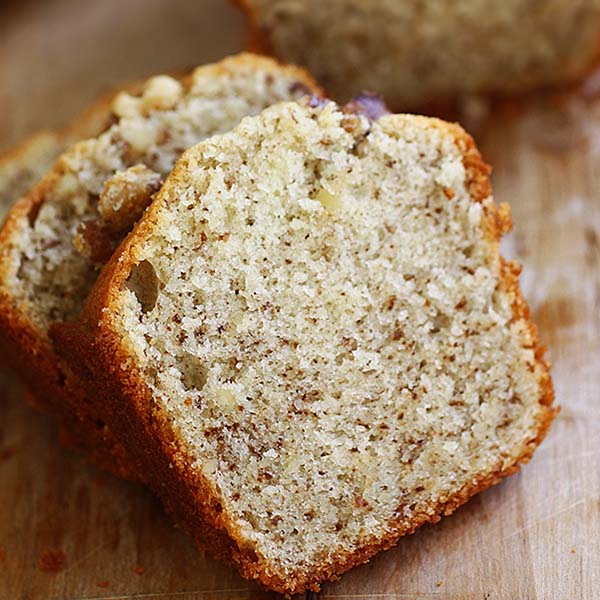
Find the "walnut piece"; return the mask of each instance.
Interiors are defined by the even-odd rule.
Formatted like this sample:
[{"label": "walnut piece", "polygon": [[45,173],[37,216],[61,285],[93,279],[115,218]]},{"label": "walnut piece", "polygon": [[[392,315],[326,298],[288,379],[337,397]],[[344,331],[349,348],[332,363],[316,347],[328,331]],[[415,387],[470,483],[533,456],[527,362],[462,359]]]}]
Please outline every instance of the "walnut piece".
[{"label": "walnut piece", "polygon": [[98,201],[98,210],[106,225],[112,231],[121,231],[129,229],[141,216],[144,210],[150,203],[153,195],[161,186],[161,176],[144,165],[137,165],[118,172],[107,181]]}]

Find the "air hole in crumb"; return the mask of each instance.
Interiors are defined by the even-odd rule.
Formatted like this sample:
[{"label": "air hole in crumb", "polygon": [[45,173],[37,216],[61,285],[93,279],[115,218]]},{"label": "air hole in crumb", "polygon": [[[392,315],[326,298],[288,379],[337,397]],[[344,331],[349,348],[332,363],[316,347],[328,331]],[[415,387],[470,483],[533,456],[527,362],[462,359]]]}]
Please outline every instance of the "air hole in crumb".
[{"label": "air hole in crumb", "polygon": [[194,390],[201,391],[206,384],[208,376],[208,371],[207,369],[199,358],[189,354],[185,354],[180,361],[179,367],[182,382],[186,390]]},{"label": "air hole in crumb", "polygon": [[129,278],[127,280],[127,288],[134,293],[140,304],[143,313],[147,313],[153,309],[158,298],[159,288],[159,280],[152,264],[148,260],[143,260],[132,268]]}]

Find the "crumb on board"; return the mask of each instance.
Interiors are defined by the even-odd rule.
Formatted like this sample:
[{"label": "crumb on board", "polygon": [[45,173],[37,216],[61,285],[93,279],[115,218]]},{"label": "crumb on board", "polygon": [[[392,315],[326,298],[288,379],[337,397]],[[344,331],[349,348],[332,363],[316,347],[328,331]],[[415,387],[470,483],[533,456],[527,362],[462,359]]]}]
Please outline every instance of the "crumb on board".
[{"label": "crumb on board", "polygon": [[436,587],[438,587],[438,588],[442,586],[443,585],[443,581],[440,581],[436,582]]},{"label": "crumb on board", "polygon": [[100,582],[96,583],[97,587],[104,588],[108,588],[110,584],[109,583],[108,581],[102,581]]},{"label": "crumb on board", "polygon": [[574,554],[576,554],[576,548],[574,547],[571,548],[571,553]]},{"label": "crumb on board", "polygon": [[0,562],[4,561],[6,558],[6,552],[4,548],[0,548]]},{"label": "crumb on board", "polygon": [[144,567],[137,565],[134,570],[134,572],[138,575],[143,575],[145,571]]},{"label": "crumb on board", "polygon": [[39,569],[43,572],[54,572],[56,573],[61,571],[65,568],[66,556],[62,550],[46,550],[41,555],[39,563]]}]

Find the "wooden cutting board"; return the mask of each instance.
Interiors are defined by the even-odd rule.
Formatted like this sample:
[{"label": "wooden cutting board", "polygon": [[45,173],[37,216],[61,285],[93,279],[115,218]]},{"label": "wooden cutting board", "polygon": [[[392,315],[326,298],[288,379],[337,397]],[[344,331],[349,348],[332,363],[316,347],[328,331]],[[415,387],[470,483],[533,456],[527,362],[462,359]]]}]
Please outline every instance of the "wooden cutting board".
[{"label": "wooden cutting board", "polygon": [[[539,105],[513,114],[496,114],[477,135],[485,157],[494,165],[495,197],[512,205],[516,228],[506,245],[506,252],[524,262],[523,286],[542,337],[550,348],[557,398],[563,409],[544,443],[521,473],[479,496],[436,526],[426,527],[377,558],[306,598],[399,599],[553,599],[600,598],[600,102],[574,98],[556,107]],[[88,599],[147,598],[259,600],[276,597],[241,579],[234,570],[197,553],[185,535],[173,527],[150,492],[101,473],[57,445],[55,430],[47,417],[34,413],[22,400],[22,390],[9,374],[2,375],[0,386],[0,599]],[[107,0],[92,2],[69,0],[4,2],[0,7],[0,151],[37,129],[63,124],[100,93],[120,83],[153,73],[191,67],[243,48],[242,20],[226,1],[214,0]]]}]

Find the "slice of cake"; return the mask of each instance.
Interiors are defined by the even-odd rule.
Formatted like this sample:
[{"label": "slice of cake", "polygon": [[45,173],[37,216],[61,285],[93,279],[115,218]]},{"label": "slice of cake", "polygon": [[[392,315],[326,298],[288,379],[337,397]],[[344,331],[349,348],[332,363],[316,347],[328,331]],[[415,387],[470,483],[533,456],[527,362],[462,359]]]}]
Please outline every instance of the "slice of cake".
[{"label": "slice of cake", "polygon": [[342,101],[365,89],[382,94],[390,106],[400,111],[451,100],[466,94],[520,94],[540,87],[570,84],[584,76],[597,62],[600,55],[600,3],[596,0],[559,0],[535,2],[528,0],[473,0],[445,2],[441,0],[328,0],[238,0],[250,17],[254,46],[272,52],[280,58],[308,67],[329,94]]},{"label": "slice of cake", "polygon": [[[53,327],[54,338],[98,396],[152,488],[199,545],[236,564],[242,574],[279,592],[294,594],[333,578],[428,522],[434,522],[527,461],[544,436],[554,414],[549,370],[518,286],[518,266],[500,259],[497,242],[510,223],[507,206],[496,207],[491,198],[488,171],[470,137],[458,126],[418,116],[386,115],[375,121],[315,99],[306,103],[281,103],[243,121],[234,131],[205,141],[184,154],[149,209],[103,270],[78,324]],[[369,105],[363,114],[378,114]]]},{"label": "slice of cake", "polygon": [[33,190],[13,207],[0,234],[0,338],[4,355],[18,370],[38,401],[56,415],[63,429],[64,437],[104,466],[120,474],[132,476],[131,466],[120,445],[112,437],[103,420],[93,412],[76,377],[60,364],[48,335],[49,324],[75,318],[103,263],[140,215],[177,159],[185,149],[211,135],[229,130],[245,116],[255,114],[275,102],[295,99],[318,90],[303,70],[279,65],[270,59],[246,55],[239,55],[198,69],[181,81],[165,76],[150,78],[138,95],[123,92],[112,101],[112,124],[96,137],[77,144],[59,158],[53,168]]}]

